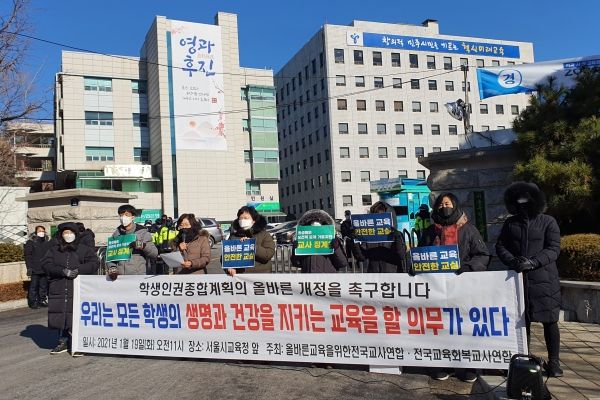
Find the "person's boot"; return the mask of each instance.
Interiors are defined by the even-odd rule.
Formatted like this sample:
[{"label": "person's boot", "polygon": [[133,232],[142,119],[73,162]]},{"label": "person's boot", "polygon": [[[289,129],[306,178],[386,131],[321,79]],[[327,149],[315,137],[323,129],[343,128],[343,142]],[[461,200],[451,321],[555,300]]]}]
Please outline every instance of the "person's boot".
[{"label": "person's boot", "polygon": [[40,305],[36,302],[31,302],[28,304],[29,308],[34,309],[39,309],[40,307]]},{"label": "person's boot", "polygon": [[46,299],[42,299],[44,300],[40,300],[38,304],[39,306],[44,308],[48,307],[48,303]]},{"label": "person's boot", "polygon": [[68,351],[68,339],[66,338],[60,338],[59,341],[58,345],[49,353],[53,355],[64,353]]},{"label": "person's boot", "polygon": [[548,377],[555,377],[553,378],[562,377],[563,375],[563,371],[560,367],[560,364],[558,359],[552,359],[547,362],[544,362],[543,367],[546,372]]}]

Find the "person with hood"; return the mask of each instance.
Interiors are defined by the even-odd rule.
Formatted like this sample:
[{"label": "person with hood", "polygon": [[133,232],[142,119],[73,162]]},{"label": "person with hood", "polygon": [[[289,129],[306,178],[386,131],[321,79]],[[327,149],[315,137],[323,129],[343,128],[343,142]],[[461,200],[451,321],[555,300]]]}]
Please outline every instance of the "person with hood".
[{"label": "person with hood", "polygon": [[84,244],[90,247],[95,248],[95,236],[94,232],[90,229],[89,228],[85,228],[84,224],[80,222],[75,223],[77,224],[79,231],[79,239],[80,243]]},{"label": "person with hood", "polygon": [[[249,270],[255,273],[271,273],[272,269],[271,259],[275,253],[275,243],[272,237],[266,230],[267,221],[263,216],[258,213],[254,207],[243,206],[237,211],[237,219],[233,221],[230,230],[229,240],[233,240],[238,239],[243,241],[252,238],[256,239],[255,252],[255,266]],[[226,273],[232,277],[237,273],[242,273],[246,270],[242,268],[229,268]]]},{"label": "person with hood", "polygon": [[419,211],[416,217],[414,224],[414,228],[419,238],[422,234],[431,224],[431,216],[428,204],[420,204]]},{"label": "person with hood", "polygon": [[27,271],[27,275],[31,277],[28,293],[28,306],[33,309],[37,309],[48,306],[47,300],[48,284],[46,273],[43,268],[42,262],[43,258],[52,245],[45,231],[45,226],[36,226],[35,231],[26,243],[24,247],[24,255]]},{"label": "person with hood", "polygon": [[[298,246],[295,240],[294,245],[293,254],[291,258],[291,263],[297,267],[301,268],[301,273],[335,273],[340,269],[348,267],[348,262],[341,248],[341,241],[336,236],[331,243],[334,251],[333,254],[325,255],[315,255],[299,256],[295,255],[295,248]],[[306,212],[302,215],[298,221],[298,226],[312,226],[335,225],[333,218],[325,211],[317,209],[313,209]]]},{"label": "person with hood", "polygon": [[505,221],[496,245],[496,252],[501,261],[511,269],[523,274],[525,296],[527,337],[529,346],[531,322],[542,322],[549,361],[543,364],[549,377],[559,377],[563,375],[559,360],[560,342],[560,334],[558,323],[561,300],[560,282],[556,263],[560,250],[560,230],[555,218],[544,213],[546,205],[545,196],[534,183],[516,182],[507,188],[504,197],[506,207],[511,216]]},{"label": "person with hood", "polygon": [[207,267],[211,258],[211,252],[208,232],[202,228],[194,214],[182,214],[177,221],[178,234],[172,242],[174,250],[180,251],[184,260],[177,274],[207,274]]},{"label": "person with hood", "polygon": [[130,244],[132,250],[131,257],[128,261],[107,262],[109,277],[114,280],[119,275],[146,275],[147,261],[150,259],[157,259],[158,251],[152,240],[152,236],[145,227],[134,222],[136,214],[136,210],[132,205],[126,204],[118,207],[118,212],[121,224],[113,234],[113,238],[123,235],[134,234],[137,239]]},{"label": "person with hood", "polygon": [[[99,267],[99,260],[93,248],[79,242],[78,238],[80,234],[79,227],[74,223],[69,222],[58,225],[58,236],[45,256],[42,263],[49,280],[48,328],[59,330],[59,342],[50,354],[58,354],[68,351],[71,347],[71,338],[73,303],[73,280],[79,275],[91,275],[96,274]],[[71,354],[75,357],[79,354]]]},{"label": "person with hood", "polygon": [[340,227],[341,234],[344,241],[344,249],[347,259],[351,260],[353,256],[353,228],[351,218],[351,211],[347,209],[344,213],[344,219],[341,224]]},{"label": "person with hood", "polygon": [[[358,261],[367,261],[367,273],[402,273],[406,272],[406,265],[405,261],[406,253],[406,245],[402,233],[397,230],[397,225],[396,214],[394,208],[385,202],[378,201],[369,208],[369,213],[391,213],[392,217],[392,224],[394,229],[392,234],[393,242],[371,243],[353,243],[354,251]],[[354,238],[353,232],[351,237]]]},{"label": "person with hood", "polygon": [[[476,227],[469,223],[466,215],[460,206],[457,197],[451,193],[443,193],[436,198],[433,206],[432,217],[434,224],[424,230],[419,242],[419,246],[459,245],[460,269],[456,271],[456,275],[466,272],[485,271],[490,261],[489,251]],[[460,369],[455,372],[460,379],[466,382],[474,382],[478,379],[475,369]],[[432,368],[432,378],[436,380],[445,380],[449,378],[449,373],[444,369]]]}]

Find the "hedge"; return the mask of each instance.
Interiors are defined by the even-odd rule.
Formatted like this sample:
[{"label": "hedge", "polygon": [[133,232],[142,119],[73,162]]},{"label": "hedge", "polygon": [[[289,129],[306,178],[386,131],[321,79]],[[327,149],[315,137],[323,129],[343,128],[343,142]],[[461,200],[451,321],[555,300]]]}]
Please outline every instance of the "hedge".
[{"label": "hedge", "polygon": [[24,261],[24,254],[22,245],[18,245],[6,243],[0,243],[0,263],[4,263]]},{"label": "hedge", "polygon": [[559,274],[562,279],[586,281],[600,281],[600,235],[594,234],[577,234],[573,235],[568,235],[561,238],[561,253],[558,260],[558,264]]}]

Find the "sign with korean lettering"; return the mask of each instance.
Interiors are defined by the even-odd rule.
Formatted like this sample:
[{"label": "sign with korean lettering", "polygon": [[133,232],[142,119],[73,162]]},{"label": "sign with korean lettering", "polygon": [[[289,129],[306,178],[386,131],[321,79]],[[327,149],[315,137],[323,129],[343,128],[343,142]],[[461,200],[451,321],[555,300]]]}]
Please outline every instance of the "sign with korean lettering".
[{"label": "sign with korean lettering", "polygon": [[333,225],[313,226],[299,226],[296,227],[295,241],[298,243],[295,249],[295,255],[324,255],[333,254],[334,250],[332,246],[332,242],[335,237],[335,228]]},{"label": "sign with korean lettering", "polygon": [[172,128],[175,132],[176,146],[177,150],[227,150],[225,123],[225,103],[223,75],[224,68],[223,64],[221,30],[219,26],[170,20],[171,28],[167,35],[169,64],[173,66],[170,70],[169,82],[171,86],[171,106]]},{"label": "sign with korean lettering", "polygon": [[158,219],[162,218],[162,210],[160,209],[143,209],[141,212],[140,216],[135,218],[135,222],[138,223],[142,223],[142,224],[149,220],[153,223]]},{"label": "sign with korean lettering", "polygon": [[476,42],[463,40],[406,36],[375,33],[352,31],[347,31],[347,44],[351,46],[358,46],[432,52],[481,56],[504,58],[520,58],[520,50],[519,46],[495,43],[481,42]]},{"label": "sign with korean lettering", "polygon": [[247,240],[224,240],[222,243],[222,266],[224,269],[231,268],[250,268],[254,267],[256,239],[249,239]]},{"label": "sign with korean lettering", "polygon": [[130,244],[136,241],[136,234],[128,234],[126,235],[122,235],[115,237],[111,237],[107,240],[106,261],[128,261],[131,257],[131,249]]},{"label": "sign with korean lettering", "polygon": [[354,229],[355,240],[359,242],[369,242],[373,243],[386,242],[392,242],[394,229],[393,230],[392,213],[380,213],[378,214],[355,214],[351,216],[352,225]]},{"label": "sign with korean lettering", "polygon": [[206,275],[199,279],[191,275],[151,276],[123,275],[113,282],[101,276],[80,276],[74,281],[73,352],[101,353],[152,356],[255,360],[282,362],[332,363],[374,365],[506,369],[513,353],[527,353],[522,278],[512,270],[461,274],[426,274],[413,277],[403,274],[240,274],[233,278],[222,274]]},{"label": "sign with korean lettering", "polygon": [[460,269],[460,265],[459,250],[457,245],[448,245],[444,246],[427,246],[411,248],[410,255],[412,266],[413,273],[454,273]]}]

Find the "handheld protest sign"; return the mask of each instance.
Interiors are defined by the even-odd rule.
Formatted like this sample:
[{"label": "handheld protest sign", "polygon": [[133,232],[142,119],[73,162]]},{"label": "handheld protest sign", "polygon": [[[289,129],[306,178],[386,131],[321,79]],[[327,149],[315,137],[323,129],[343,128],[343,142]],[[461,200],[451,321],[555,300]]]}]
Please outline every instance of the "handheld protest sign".
[{"label": "handheld protest sign", "polygon": [[335,226],[331,225],[325,225],[321,226],[297,226],[296,229],[295,241],[297,242],[297,246],[295,250],[295,255],[328,255],[334,252],[331,243],[335,237]]},{"label": "handheld protest sign", "polygon": [[130,260],[132,252],[130,245],[131,243],[136,241],[136,234],[128,234],[115,237],[111,237],[107,240],[107,244],[106,261],[126,261]]},{"label": "handheld protest sign", "polygon": [[394,231],[392,217],[392,213],[378,213],[376,214],[356,214],[351,216],[352,225],[354,229],[355,239],[356,242],[372,243],[393,242],[393,233]]},{"label": "handheld protest sign", "polygon": [[162,210],[160,209],[143,209],[141,212],[140,216],[135,218],[135,222],[138,223],[145,223],[145,221],[149,220],[153,222],[154,224],[154,221],[161,218],[162,214]]},{"label": "handheld protest sign", "polygon": [[222,243],[222,269],[237,268],[253,268],[255,261],[256,239],[243,240],[224,240]]},{"label": "handheld protest sign", "polygon": [[428,246],[412,248],[410,251],[410,257],[412,265],[412,270],[415,274],[424,273],[454,273],[460,269],[460,261],[458,245],[447,245],[445,246]]}]

